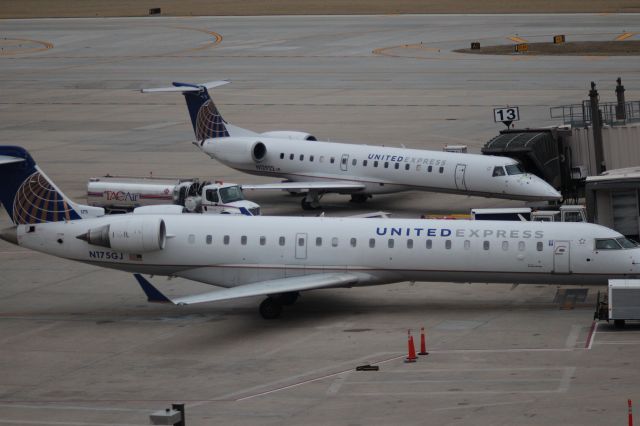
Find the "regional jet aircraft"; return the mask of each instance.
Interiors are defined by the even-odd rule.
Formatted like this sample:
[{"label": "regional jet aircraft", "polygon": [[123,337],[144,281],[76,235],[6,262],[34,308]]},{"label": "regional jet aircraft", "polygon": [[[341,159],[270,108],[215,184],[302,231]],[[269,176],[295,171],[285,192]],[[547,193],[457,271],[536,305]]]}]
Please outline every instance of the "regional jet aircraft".
[{"label": "regional jet aircraft", "polygon": [[243,189],[281,189],[306,193],[301,202],[303,209],[319,208],[319,199],[326,193],[351,194],[352,201],[363,202],[372,195],[412,190],[420,190],[521,200],[557,200],[562,196],[545,181],[530,173],[526,173],[517,161],[503,157],[354,144],[321,142],[312,134],[295,131],[273,131],[258,133],[231,125],[222,118],[207,89],[229,83],[224,80],[197,85],[184,83],[173,83],[174,87],[146,89],[142,92],[182,92],[185,98],[195,134],[197,146],[208,155],[235,169],[251,174],[285,178],[287,182],[257,185],[243,185]]},{"label": "regional jet aircraft", "polygon": [[[338,287],[366,286],[407,281],[492,282],[501,283],[593,284],[605,285],[610,278],[640,278],[640,247],[617,232],[595,224],[535,222],[304,217],[282,217],[182,214],[180,206],[144,206],[129,214],[102,217],[69,200],[37,166],[28,152],[21,147],[0,147],[0,199],[15,225],[0,230],[0,238],[20,246],[64,258],[133,273],[150,301],[187,305],[260,295],[268,296],[259,307],[263,318],[278,318],[284,305],[294,303],[301,291]],[[225,288],[217,291],[171,299],[165,296],[140,274],[180,277]]]}]

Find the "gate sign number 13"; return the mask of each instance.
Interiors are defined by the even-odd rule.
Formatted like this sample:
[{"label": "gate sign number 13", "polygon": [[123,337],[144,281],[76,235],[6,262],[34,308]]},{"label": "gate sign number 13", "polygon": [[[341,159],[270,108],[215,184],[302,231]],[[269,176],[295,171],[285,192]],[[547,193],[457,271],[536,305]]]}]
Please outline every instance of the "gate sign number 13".
[{"label": "gate sign number 13", "polygon": [[514,121],[519,121],[519,111],[518,107],[507,107],[503,108],[494,108],[494,122],[501,122],[510,123]]}]

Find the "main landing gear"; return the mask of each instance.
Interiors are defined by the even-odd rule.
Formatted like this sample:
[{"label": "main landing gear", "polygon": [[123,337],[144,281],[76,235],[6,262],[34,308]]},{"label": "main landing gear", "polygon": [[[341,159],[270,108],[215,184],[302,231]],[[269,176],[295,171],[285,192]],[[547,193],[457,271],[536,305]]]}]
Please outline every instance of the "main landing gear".
[{"label": "main landing gear", "polygon": [[320,204],[319,202],[323,194],[320,194],[316,191],[310,191],[301,199],[301,205],[303,210],[315,210],[320,208]]},{"label": "main landing gear", "polygon": [[289,306],[294,304],[299,297],[299,292],[288,292],[268,296],[260,305],[259,308],[260,315],[265,319],[275,319],[280,317],[284,306]]}]

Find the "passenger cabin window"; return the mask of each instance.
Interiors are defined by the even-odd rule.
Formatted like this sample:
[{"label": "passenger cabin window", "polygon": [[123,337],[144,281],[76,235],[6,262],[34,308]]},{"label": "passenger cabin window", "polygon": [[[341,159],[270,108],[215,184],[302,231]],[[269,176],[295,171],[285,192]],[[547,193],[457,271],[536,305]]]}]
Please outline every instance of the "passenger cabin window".
[{"label": "passenger cabin window", "polygon": [[330,163],[333,164],[335,163],[335,157],[330,157]]},{"label": "passenger cabin window", "polygon": [[280,155],[280,159],[284,159],[284,155],[286,154],[282,153]]},{"label": "passenger cabin window", "polygon": [[366,167],[368,163],[368,160],[363,160],[362,165],[364,167]]},{"label": "passenger cabin window", "polygon": [[419,172],[421,171],[422,167],[421,165],[416,165],[416,171]]},{"label": "passenger cabin window", "polygon": [[621,249],[621,247],[619,243],[614,239],[599,239],[595,241],[595,249],[598,250],[617,250]]},{"label": "passenger cabin window", "polygon": [[377,169],[379,162],[377,161],[378,160],[374,161],[374,167],[376,167]]},{"label": "passenger cabin window", "polygon": [[195,243],[195,235],[193,234],[189,234],[188,237],[188,243],[191,244]]},{"label": "passenger cabin window", "polygon": [[259,244],[262,246],[266,245],[266,238],[265,236],[261,236],[259,240]]},{"label": "passenger cabin window", "polygon": [[213,189],[207,189],[205,193],[205,197],[207,201],[215,203],[218,203],[219,201],[217,190]]},{"label": "passenger cabin window", "polygon": [[524,174],[526,172],[525,171],[522,166],[518,163],[519,164],[514,164],[505,166],[507,174],[510,175]]},{"label": "passenger cabin window", "polygon": [[304,156],[302,153],[299,157],[300,161],[303,161],[304,160]]},{"label": "passenger cabin window", "polygon": [[543,251],[543,243],[541,242],[537,242],[536,247],[537,251]]},{"label": "passenger cabin window", "polygon": [[353,159],[352,162],[352,166],[356,166],[357,164],[357,159]]},{"label": "passenger cabin window", "polygon": [[445,247],[447,250],[451,249],[452,243],[452,241],[450,240],[446,240],[445,243]]},{"label": "passenger cabin window", "polygon": [[285,238],[284,236],[280,236],[279,239],[279,244],[280,246],[284,246],[285,244]]},{"label": "passenger cabin window", "polygon": [[324,156],[320,156],[319,158],[319,162],[322,163],[324,162]]},{"label": "passenger cabin window", "polygon": [[230,237],[229,235],[225,235],[223,238],[223,243],[226,245],[228,245],[230,241]]},{"label": "passenger cabin window", "polygon": [[504,168],[501,166],[496,166],[493,171],[493,177],[504,176],[506,175]]},{"label": "passenger cabin window", "polygon": [[373,238],[372,237],[369,241],[369,246],[370,248],[374,248],[375,246],[375,239]]},{"label": "passenger cabin window", "polygon": [[290,154],[289,159],[292,160],[294,159],[294,154]]},{"label": "passenger cabin window", "polygon": [[247,236],[241,236],[241,245],[246,245],[247,243]]},{"label": "passenger cabin window", "polygon": [[399,163],[395,163],[395,168],[396,170],[399,169]]},{"label": "passenger cabin window", "polygon": [[502,244],[502,248],[504,251],[508,251],[509,247],[509,242],[507,241],[503,241]]},{"label": "passenger cabin window", "polygon": [[520,251],[524,251],[525,249],[525,242],[523,241],[519,241],[518,246],[518,250]]},{"label": "passenger cabin window", "polygon": [[384,168],[388,168],[389,164],[390,163],[386,162],[384,164]]},{"label": "passenger cabin window", "polygon": [[322,247],[322,239],[321,237],[317,237],[316,240],[316,246],[320,247],[321,245]]},{"label": "passenger cabin window", "polygon": [[413,239],[408,239],[407,242],[407,247],[408,249],[412,249],[414,244]]},{"label": "passenger cabin window", "polygon": [[444,171],[444,167],[440,167],[439,169],[439,173],[441,173],[441,175]]},{"label": "passenger cabin window", "polygon": [[337,247],[339,242],[338,238],[337,237],[333,237],[331,243],[332,247]]},{"label": "passenger cabin window", "polygon": [[469,250],[470,248],[470,240],[465,240],[464,243],[464,248],[465,250]]},{"label": "passenger cabin window", "polygon": [[410,165],[411,164],[407,163],[405,165],[405,170],[409,171],[408,170],[410,169]]},{"label": "passenger cabin window", "polygon": [[388,248],[394,248],[394,239],[389,239],[388,242]]},{"label": "passenger cabin window", "polygon": [[315,161],[314,160],[314,155],[310,155],[309,160],[311,162]]},{"label": "passenger cabin window", "polygon": [[207,245],[211,245],[212,243],[212,235],[207,235],[206,238],[206,243]]},{"label": "passenger cabin window", "polygon": [[433,166],[428,166],[427,171],[427,172],[431,173],[429,172],[432,172]]},{"label": "passenger cabin window", "polygon": [[490,248],[490,242],[488,241],[484,241],[483,244],[483,249],[485,250],[489,250]]},{"label": "passenger cabin window", "polygon": [[431,249],[432,247],[432,241],[431,239],[427,239],[426,242],[426,247],[427,249]]},{"label": "passenger cabin window", "polygon": [[351,247],[356,247],[357,245],[357,240],[356,238],[352,238],[351,237],[350,242]]}]

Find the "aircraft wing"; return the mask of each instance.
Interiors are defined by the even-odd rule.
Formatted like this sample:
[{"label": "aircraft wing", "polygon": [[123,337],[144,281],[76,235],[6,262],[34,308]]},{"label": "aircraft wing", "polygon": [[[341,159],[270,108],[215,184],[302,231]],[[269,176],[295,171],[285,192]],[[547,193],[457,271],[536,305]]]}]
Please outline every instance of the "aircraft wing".
[{"label": "aircraft wing", "polygon": [[172,303],[178,305],[184,305],[210,302],[254,296],[291,292],[333,287],[348,286],[358,283],[363,277],[356,274],[346,273],[323,273],[258,282],[191,296],[170,299],[157,290],[151,283],[139,274],[133,274],[147,296],[149,302]]},{"label": "aircraft wing", "polygon": [[312,181],[308,182],[285,182],[262,184],[246,184],[241,185],[243,190],[295,190],[299,191],[320,190],[360,190],[365,189],[365,185],[361,183],[342,181]]},{"label": "aircraft wing", "polygon": [[25,161],[23,158],[11,156],[4,155],[0,155],[0,165],[5,164],[7,164],[21,162]]}]

